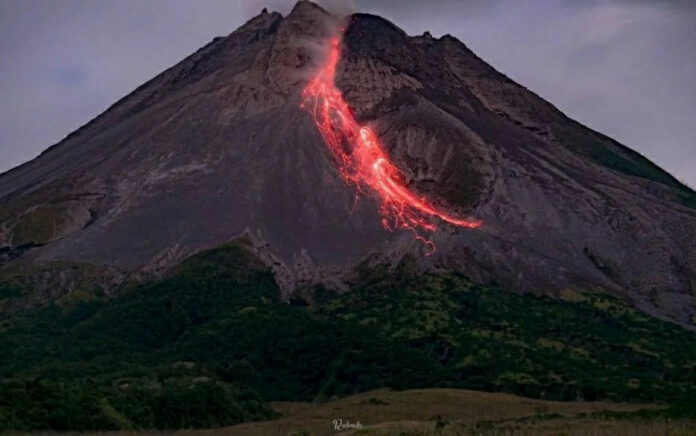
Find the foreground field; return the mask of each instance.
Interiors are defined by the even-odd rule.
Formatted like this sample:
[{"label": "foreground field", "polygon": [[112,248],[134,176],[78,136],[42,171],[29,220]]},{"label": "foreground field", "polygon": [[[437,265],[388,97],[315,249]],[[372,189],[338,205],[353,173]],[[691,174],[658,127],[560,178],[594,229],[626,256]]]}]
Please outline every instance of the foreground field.
[{"label": "foreground field", "polygon": [[[179,430],[172,435],[211,436],[236,435],[242,436],[319,435],[380,435],[389,436],[428,435],[604,435],[666,435],[679,436],[696,435],[696,421],[680,419],[673,420],[655,412],[663,410],[656,406],[603,402],[555,402],[530,399],[507,394],[450,389],[425,389],[398,392],[386,390],[373,391],[319,404],[288,402],[272,403],[273,408],[283,416],[266,422],[247,423],[213,430]],[[334,429],[334,419],[353,424],[360,423],[361,428]],[[122,436],[135,434],[124,432],[93,433],[93,436]],[[140,436],[153,436],[163,434],[159,432],[135,433]]]},{"label": "foreground field", "polygon": [[[359,435],[400,435],[513,434],[575,434],[580,435],[607,434],[678,435],[696,434],[696,422],[673,422],[658,418],[647,420],[636,417],[638,410],[655,410],[655,406],[601,402],[593,403],[540,401],[506,394],[450,389],[425,389],[396,392],[383,390],[370,392],[322,404],[275,403],[273,408],[284,414],[282,418],[266,422],[242,424],[224,429],[195,433],[208,436],[231,434],[246,436],[302,434],[313,435],[350,434]],[[362,429],[347,429],[339,431],[334,428],[334,419],[362,424]],[[606,415],[622,415],[626,418],[608,419]]]}]

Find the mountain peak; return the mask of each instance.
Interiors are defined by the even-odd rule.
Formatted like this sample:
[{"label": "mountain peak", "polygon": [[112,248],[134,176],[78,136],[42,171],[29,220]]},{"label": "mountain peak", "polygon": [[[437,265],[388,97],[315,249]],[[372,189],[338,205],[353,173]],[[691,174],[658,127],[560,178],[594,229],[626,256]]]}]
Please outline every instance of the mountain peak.
[{"label": "mountain peak", "polygon": [[264,11],[224,38],[217,39],[143,85],[83,128],[33,161],[0,176],[0,272],[16,266],[35,293],[21,301],[39,303],[51,300],[56,281],[77,280],[71,265],[89,263],[100,273],[79,280],[92,280],[105,289],[116,290],[122,281],[164,274],[192,254],[247,234],[287,293],[315,282],[340,287],[366,258],[396,263],[406,254],[416,255],[420,269],[445,268],[481,281],[495,280],[508,288],[554,294],[561,289],[599,287],[635,300],[643,309],[687,323],[696,291],[696,195],[673,181],[672,177],[628,148],[569,119],[550,104],[492,68],[453,37],[410,36],[386,19],[368,14],[353,14],[346,28],[336,71],[336,84],[360,126],[367,126],[378,137],[408,189],[451,216],[474,216],[486,224],[479,230],[466,231],[440,223],[431,236],[438,250],[428,257],[410,232],[383,229],[377,203],[371,194],[347,187],[310,116],[299,108],[301,92],[320,66],[329,40],[340,29],[338,19],[311,2],[299,1],[287,17]]},{"label": "mountain peak", "polygon": [[278,24],[283,18],[282,14],[274,11],[269,13],[266,7],[259,14],[255,16],[250,19],[233,33],[238,33],[244,31],[250,31],[257,30],[268,29]]},{"label": "mountain peak", "polygon": [[321,14],[328,14],[328,12],[314,2],[307,0],[299,0],[295,5],[288,16],[292,16],[312,14],[318,13]]}]

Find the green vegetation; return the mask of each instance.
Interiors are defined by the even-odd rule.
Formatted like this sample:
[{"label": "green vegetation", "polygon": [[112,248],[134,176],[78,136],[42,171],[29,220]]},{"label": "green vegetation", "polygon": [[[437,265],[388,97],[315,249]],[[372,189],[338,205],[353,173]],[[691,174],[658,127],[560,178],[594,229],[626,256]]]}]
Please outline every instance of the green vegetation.
[{"label": "green vegetation", "polygon": [[97,295],[89,300],[50,306],[5,320],[0,327],[0,429],[111,429],[216,427],[274,416],[265,401],[321,401],[383,387],[406,389],[437,386],[508,392],[542,399],[591,401],[601,399],[688,405],[696,390],[696,335],[671,324],[652,319],[603,294],[567,291],[562,300],[508,293],[494,286],[479,286],[455,274],[417,274],[412,262],[406,258],[394,272],[383,266],[363,269],[351,292],[339,296],[320,288],[306,290],[309,297],[290,304],[281,302],[272,274],[239,243],[198,254],[185,262],[170,278],[135,287],[112,299]]},{"label": "green vegetation", "polygon": [[52,204],[38,207],[22,216],[13,229],[11,241],[13,246],[20,246],[28,244],[43,244],[52,240],[58,236],[61,230],[65,225],[67,210],[65,204]]},{"label": "green vegetation", "polygon": [[679,193],[679,197],[682,203],[688,207],[696,209],[696,193],[689,188],[686,188]]},{"label": "green vegetation", "polygon": [[[104,296],[102,287],[104,272],[102,268],[93,264],[82,262],[74,262],[54,261],[35,265],[24,263],[20,261],[11,264],[0,269],[0,318],[7,319],[5,312],[9,301],[14,298],[23,297],[14,303],[26,304],[26,298],[30,296],[36,298],[53,298],[54,303],[60,305],[69,305],[81,301],[85,301]],[[39,283],[49,281],[57,284],[57,288],[50,290],[53,297],[46,295],[42,296],[35,289],[35,284],[38,280]],[[50,293],[47,288],[46,293]]]},{"label": "green vegetation", "polygon": [[[571,124],[558,130],[559,137],[566,138],[565,144],[577,152],[589,157],[597,163],[606,167],[627,175],[638,177],[658,182],[675,189],[675,199],[688,207],[696,209],[696,192],[684,184],[642,155],[597,132],[590,131],[571,120]],[[623,150],[623,154],[618,153],[610,148],[608,144]]]},{"label": "green vegetation", "polygon": [[[656,181],[675,188],[684,187],[675,178],[641,155],[617,143],[608,137],[587,129],[575,122],[571,121],[569,125],[559,129],[560,136],[566,139],[566,143],[577,151],[590,157],[598,163],[602,165],[625,174]],[[624,150],[631,158],[621,156],[609,148],[609,143]]]},{"label": "green vegetation", "polygon": [[0,281],[0,301],[11,298],[20,297],[23,293],[21,289],[17,286],[11,283],[7,282]]}]

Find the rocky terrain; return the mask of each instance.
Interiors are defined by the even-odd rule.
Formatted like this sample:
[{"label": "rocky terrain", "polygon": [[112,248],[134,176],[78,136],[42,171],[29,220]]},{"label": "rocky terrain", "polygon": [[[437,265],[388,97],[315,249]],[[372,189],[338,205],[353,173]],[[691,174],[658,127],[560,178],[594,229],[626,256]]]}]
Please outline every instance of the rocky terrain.
[{"label": "rocky terrain", "polygon": [[694,326],[696,275],[696,194],[639,154],[609,138],[575,122],[530,91],[506,78],[453,37],[411,36],[380,17],[356,13],[347,19],[337,83],[360,121],[373,127],[407,178],[410,186],[452,212],[484,221],[481,230],[459,229],[442,224],[432,236],[438,251],[428,257],[410,232],[388,232],[381,226],[375,200],[365,195],[355,204],[353,191],[342,182],[308,113],[299,109],[301,90],[321,60],[321,46],[338,20],[310,2],[300,1],[287,17],[264,11],[228,36],[219,38],[145,84],[32,161],[0,175],[0,275],[5,286],[20,289],[16,297],[3,302],[0,309],[12,311],[97,287],[108,295],[128,283],[162,275],[194,253],[245,236],[271,267],[286,297],[305,285],[322,282],[341,290],[361,262],[397,262],[408,252],[416,255],[420,269],[458,271],[480,282],[496,281],[508,289],[554,295],[565,289],[602,289],[628,300],[644,311],[686,325]]}]

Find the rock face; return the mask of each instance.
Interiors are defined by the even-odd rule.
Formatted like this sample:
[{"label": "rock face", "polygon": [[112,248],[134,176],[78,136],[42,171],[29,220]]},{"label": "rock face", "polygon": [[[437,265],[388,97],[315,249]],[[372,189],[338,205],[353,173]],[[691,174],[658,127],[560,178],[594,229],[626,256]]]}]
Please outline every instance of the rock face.
[{"label": "rock face", "polygon": [[[253,240],[260,254],[272,265],[285,292],[322,280],[340,287],[355,265],[367,259],[397,261],[406,253],[415,253],[422,268],[457,270],[481,281],[495,280],[511,289],[553,294],[565,288],[599,287],[631,299],[645,311],[687,324],[693,312],[696,277],[696,194],[646,159],[622,145],[567,118],[553,106],[493,69],[454,38],[411,37],[380,17],[356,14],[347,21],[337,83],[359,119],[374,128],[414,189],[456,214],[470,215],[485,222],[481,230],[464,230],[441,225],[432,238],[438,247],[434,256],[423,256],[423,247],[407,232],[387,232],[381,226],[375,201],[368,196],[355,203],[354,192],[341,181],[308,114],[299,109],[301,89],[321,58],[320,46],[337,20],[310,2],[300,1],[287,17],[264,11],[227,37],[217,39],[142,86],[37,158],[0,176],[0,272],[25,278],[44,265],[88,264],[105,268],[100,286],[109,291],[128,278],[139,279],[164,273],[187,256],[244,235]],[[36,302],[47,296],[38,285],[26,298]]]}]

